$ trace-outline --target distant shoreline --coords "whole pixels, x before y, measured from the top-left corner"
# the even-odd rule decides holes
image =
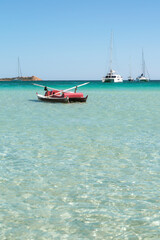
[[[32,77],[21,77],[7,78],[0,78],[0,81],[41,81],[43,80],[35,76],[30,76]]]

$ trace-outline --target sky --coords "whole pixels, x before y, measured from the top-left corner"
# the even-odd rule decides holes
[[[0,0],[0,74],[0,78],[7,77],[14,77],[18,75],[18,56],[20,60],[21,70],[23,76],[30,76],[34,75],[45,80],[100,80],[108,72],[110,57],[110,46],[111,32],[113,32],[113,69],[125,79],[129,76],[131,68],[131,73],[134,78],[140,75],[142,67],[141,58],[143,48],[146,65],[151,79],[160,79],[160,13],[160,0],[54,0]]]

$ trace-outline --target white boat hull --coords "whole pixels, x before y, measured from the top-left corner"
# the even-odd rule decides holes
[[[123,79],[121,78],[116,78],[118,79],[114,79],[115,84],[116,83],[119,82],[123,82]]]
[[[37,93],[36,94],[39,100],[48,102],[59,103],[69,103],[69,98],[67,97],[63,97],[59,96],[61,97],[57,96],[57,97],[44,96]]]
[[[136,80],[142,82],[149,82],[149,79],[145,77],[139,77],[141,78],[137,78]]]
[[[102,78],[102,82],[115,82],[113,83],[123,82],[123,78],[104,78],[106,77]]]

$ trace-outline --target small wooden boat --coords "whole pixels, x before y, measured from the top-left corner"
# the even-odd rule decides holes
[[[86,102],[88,97],[88,94],[85,98],[83,94],[84,93],[78,93],[76,92],[78,87],[88,84],[89,82],[82,84],[68,89],[62,90],[53,89],[51,88],[37,84],[32,84],[34,85],[42,87],[44,87],[45,93],[45,95],[43,95],[36,93],[39,100],[48,102],[61,103],[78,102]],[[75,89],[75,91],[74,92],[70,92],[71,89]],[[52,89],[51,91],[48,91],[48,89]]]

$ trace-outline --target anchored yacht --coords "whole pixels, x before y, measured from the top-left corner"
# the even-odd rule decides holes
[[[147,82],[149,81],[149,78],[146,78],[143,73],[135,79],[138,81],[142,81]]]
[[[115,82],[115,83],[119,82],[123,82],[123,78],[119,75],[114,73],[116,72],[115,71],[111,69],[110,70],[110,71],[106,76],[102,78],[102,82]]]
[[[110,64],[109,71],[106,76],[102,78],[102,82],[104,83],[105,82],[115,82],[115,83],[119,82],[123,82],[123,78],[118,74],[116,74],[116,73],[112,68],[112,52],[113,46],[112,48],[113,44],[113,39],[112,35],[114,34],[111,34],[111,38],[110,49]]]
[[[142,74],[136,78],[137,81],[141,81],[148,82],[150,79],[145,76],[145,63],[143,49],[142,51]]]
[[[130,76],[128,77],[128,81],[130,81],[130,82],[135,80]]]

